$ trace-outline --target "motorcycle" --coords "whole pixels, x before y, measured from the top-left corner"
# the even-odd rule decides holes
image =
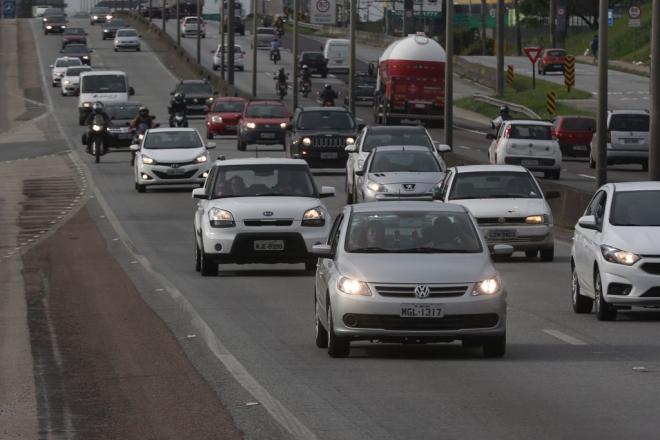
[[[282,27],[277,27],[275,31],[276,31],[276,34],[279,40],[280,39],[283,37],[284,33],[284,28]]]
[[[282,81],[279,80],[277,75],[275,75],[274,78],[277,81],[276,86],[276,91],[280,100],[283,100],[286,95],[287,95],[288,89],[288,85],[286,80]],[[285,76],[288,78],[288,75]]]
[[[182,112],[178,112],[173,115],[170,120],[170,127],[188,127],[188,121],[186,115]]]
[[[318,99],[319,104],[323,107],[334,107],[335,105],[335,99],[331,98],[323,98],[321,97],[321,93],[320,92],[318,93],[319,101]],[[339,97],[339,93],[337,93],[337,98]]]
[[[277,64],[279,60],[280,62],[281,56],[279,49],[272,49],[271,51],[271,55],[270,57],[272,61],[276,64]]]
[[[88,136],[88,143],[89,147],[88,151],[95,157],[95,163],[100,163],[100,157],[106,153],[106,148],[104,140],[108,130],[107,124],[102,115],[95,115],[92,121],[91,130]]]
[[[300,84],[300,89],[303,96],[303,97],[307,97],[311,91],[311,81],[309,80],[302,80]]]

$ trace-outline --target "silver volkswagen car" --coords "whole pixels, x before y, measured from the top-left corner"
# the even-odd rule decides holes
[[[464,347],[482,347],[485,357],[502,357],[506,347],[506,294],[500,277],[492,263],[487,246],[479,234],[477,224],[466,208],[456,205],[425,202],[380,202],[346,206],[335,221],[326,244],[314,246],[313,253],[319,257],[315,282],[315,310],[316,346],[327,349],[331,357],[348,357],[351,341],[368,340],[415,343],[462,341]],[[498,254],[511,254],[511,245],[496,245],[494,251]]]
[[[384,146],[374,148],[367,159],[363,170],[356,171],[357,181],[357,203],[364,202],[398,200],[432,200],[435,187],[442,181],[444,174],[444,165],[427,146]]]

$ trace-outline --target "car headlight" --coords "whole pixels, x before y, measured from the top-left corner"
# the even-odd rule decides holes
[[[248,129],[254,129],[256,128],[256,124],[253,122],[249,122],[245,124]]]
[[[222,228],[231,227],[235,226],[233,215],[228,211],[222,209],[216,208],[211,208],[208,213],[210,223],[212,227],[217,227]]]
[[[529,224],[540,224],[547,223],[547,219],[545,215],[532,215],[526,217],[525,222]]]
[[[104,128],[102,126],[95,124],[92,127],[93,131],[100,131]]]
[[[112,15],[107,15],[106,18],[107,20],[111,20],[112,19]]]
[[[195,160],[196,163],[205,163],[207,160],[207,156],[204,154],[197,157]]]
[[[43,20],[43,22],[47,22],[48,20],[48,19],[44,17]]]
[[[68,80],[64,80],[64,85],[70,85],[71,83],[72,82]]]
[[[142,159],[143,164],[145,164],[150,165],[155,163],[155,162],[151,157],[144,155],[143,154]]]
[[[374,192],[387,192],[387,188],[383,185],[373,181],[369,180],[367,184],[368,189]]]
[[[212,122],[217,123],[222,123],[222,117],[218,116],[212,116],[211,118]]]
[[[104,34],[105,33],[108,33],[110,31],[107,29],[103,29]]]
[[[212,102],[214,101],[214,97],[211,97],[207,98],[207,101]]]
[[[316,207],[306,211],[303,215],[302,223],[301,221],[302,226],[312,226],[319,227],[325,225],[325,215],[324,210],[320,207]]]
[[[471,294],[476,296],[481,295],[494,295],[500,293],[502,289],[502,283],[498,277],[491,277],[476,283]]]
[[[98,19],[98,16],[94,15],[96,16],[93,16],[93,19],[96,20]]]
[[[85,55],[81,57],[84,59],[89,59],[89,56]]]
[[[370,290],[368,286],[365,282],[360,281],[350,278],[342,276],[337,281],[337,289],[342,292],[351,295],[367,296],[371,296]]]
[[[46,26],[46,29],[52,29],[52,27],[53,26],[50,25]]]
[[[65,29],[66,27],[66,25],[61,25],[61,29]]]
[[[284,123],[280,123],[280,128],[282,129],[286,129],[287,124],[283,122]]]
[[[355,141],[353,137],[348,137],[346,140],[346,144],[349,145],[355,144],[354,143]]]
[[[308,146],[312,145],[310,144],[312,143],[310,138],[308,137],[306,137],[302,139],[302,141],[303,145]]]
[[[642,258],[639,255],[610,246],[606,245],[601,245],[601,251],[603,256],[608,262],[630,266],[634,265],[638,261]]]
[[[92,104],[91,102],[83,102],[82,105],[85,108],[90,108]]]

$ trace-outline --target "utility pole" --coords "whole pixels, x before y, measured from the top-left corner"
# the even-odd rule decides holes
[[[257,0],[252,0],[252,9],[253,13],[252,28],[252,45],[253,49],[252,54],[252,97],[257,98]]]
[[[358,17],[357,8],[357,4],[358,0],[350,0],[350,31],[349,76],[349,111],[355,116],[355,99],[356,77],[357,74],[356,69],[356,30]]]
[[[486,55],[487,48],[486,35],[486,11],[487,7],[486,0],[481,0],[480,18],[481,20],[481,32],[482,52],[482,56]]]
[[[219,25],[220,33],[220,43],[221,53],[220,68],[221,72],[220,74],[223,81],[225,80],[225,59],[227,55],[227,48],[225,44],[225,31],[226,33],[225,24],[225,0],[220,0],[220,21]]]
[[[599,31],[598,52],[599,64],[597,116],[597,141],[596,173],[597,175],[596,186],[599,187],[607,183],[607,128],[608,86],[608,14],[609,0],[599,0]],[[650,82],[653,83],[653,77]]]
[[[149,0],[149,12],[148,10],[149,23],[152,23],[152,19],[153,19],[152,15],[153,7],[153,0]]]
[[[227,30],[228,34],[227,41],[227,52],[228,56],[227,63],[227,81],[229,85],[234,85],[234,60],[235,38],[234,16],[235,12],[235,0],[228,0],[227,23]]]
[[[177,46],[179,46],[179,48],[181,43],[180,40],[181,39],[180,32],[180,0],[176,0],[176,23],[177,31],[176,29],[177,41]]]
[[[556,0],[549,0],[549,27],[551,39],[551,47],[556,47],[556,15],[557,9]]]
[[[503,74],[504,66],[504,0],[498,0],[497,4],[496,23],[497,32],[496,45],[497,66],[496,69],[496,96],[503,96],[504,86],[504,72]]]
[[[517,56],[522,56],[522,40],[521,27],[519,10],[520,4],[520,0],[515,0],[514,5],[515,9],[516,31]]]
[[[445,49],[446,53],[445,74],[445,92],[444,115],[444,126],[445,144],[449,145],[453,145],[453,68],[454,46],[453,30],[454,12],[454,5],[453,0],[447,0],[446,5],[446,36]]]
[[[166,34],[166,0],[162,0],[162,29],[164,34]]]
[[[660,0],[653,0],[652,13],[652,18],[651,59],[652,61],[650,82],[651,92],[651,111],[649,165],[649,180],[660,181],[660,87],[658,80],[660,73]]]
[[[299,9],[298,0],[293,0],[293,60],[293,108],[294,112],[298,105],[298,84],[299,86],[298,78],[299,74],[298,55],[298,13]]]
[[[196,56],[197,64],[201,64],[201,18],[202,0],[197,0],[197,27],[196,38],[197,36],[196,45]]]

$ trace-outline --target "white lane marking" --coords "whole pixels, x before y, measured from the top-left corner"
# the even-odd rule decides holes
[[[465,128],[455,127],[455,129],[459,130],[476,134],[481,135],[485,135],[488,133],[477,130]]]
[[[457,147],[463,149],[467,150],[471,150],[472,148],[467,146],[463,146],[461,145]]]
[[[544,329],[543,332],[558,339],[571,345],[579,346],[583,346],[588,345],[586,342],[555,329]]]
[[[583,177],[589,179],[595,180],[596,178],[596,177],[584,174],[578,174],[578,176]]]
[[[96,199],[106,215],[108,221],[127,250],[143,267],[150,274],[160,282],[170,296],[191,318],[191,323],[197,334],[203,335],[203,339],[209,348],[236,380],[261,403],[271,415],[277,421],[298,440],[318,440],[318,437],[279,401],[268,392],[245,368],[235,356],[231,354],[210,327],[183,294],[163,275],[155,269],[147,258],[138,253],[130,238],[96,184],[92,173],[88,166],[82,159],[58,118],[57,114],[53,113],[54,119],[60,133],[71,149],[69,156],[80,167],[84,169],[87,175],[90,189],[96,194]],[[53,106],[52,99],[44,77],[41,75],[44,90],[52,112]],[[160,62],[158,63],[173,77],[172,73]],[[38,49],[39,65],[44,66]],[[151,52],[151,56],[160,61],[155,54]]]

